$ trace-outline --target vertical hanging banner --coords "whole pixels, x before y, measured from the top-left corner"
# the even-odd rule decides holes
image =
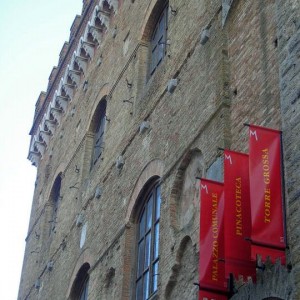
[[[256,278],[256,266],[254,261],[251,261],[251,244],[249,240],[251,236],[251,217],[249,179],[249,156],[246,154],[236,152],[228,150],[224,150],[224,179],[225,211],[224,230],[226,239],[225,240],[225,273],[227,278],[231,272],[237,279],[241,274],[245,280],[249,277]]]
[[[225,276],[224,251],[224,230],[223,226],[224,220],[224,199],[223,184],[221,183],[205,179],[201,179],[200,188],[201,206],[200,217],[200,246],[199,269],[199,276],[200,294],[206,292],[216,293],[221,292],[227,292],[227,284]],[[224,299],[222,294],[219,298],[210,298],[213,299]]]
[[[263,260],[269,255],[272,261],[281,258],[281,263],[285,262],[285,252],[286,245],[283,209],[281,157],[281,132],[279,131],[252,125],[249,126],[249,164],[250,186],[251,215],[252,221],[252,232],[251,236],[252,244],[252,258],[255,259],[257,254],[261,255]]]

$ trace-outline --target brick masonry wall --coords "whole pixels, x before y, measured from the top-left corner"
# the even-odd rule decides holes
[[[87,261],[90,265],[89,299],[132,299],[135,273],[135,202],[142,187],[151,176],[161,176],[162,195],[160,241],[159,299],[197,299],[197,288],[193,284],[198,278],[199,236],[199,196],[197,176],[205,176],[210,167],[222,155],[217,147],[228,147],[240,151],[247,151],[247,135],[243,122],[249,122],[281,129],[279,70],[284,62],[287,47],[276,41],[278,10],[275,1],[234,1],[223,29],[220,1],[170,1],[170,5],[178,10],[176,15],[169,14],[167,55],[152,77],[147,76],[149,33],[151,22],[147,22],[157,1],[142,0],[138,1],[120,1],[118,12],[110,19],[110,26],[88,67],[87,71],[57,129],[37,170],[37,177],[18,299],[70,299],[71,287],[81,265]],[[107,117],[104,150],[100,160],[91,168],[91,157],[93,149],[93,135],[91,123],[98,104],[105,96],[107,100]],[[51,191],[55,180],[60,173],[63,178],[57,215],[56,232],[49,235],[49,224],[52,212]],[[270,296],[275,287],[267,282],[277,282],[281,277],[275,271],[264,277],[264,286],[270,290]],[[209,24],[211,36],[205,45],[199,44],[200,31]],[[168,80],[174,77],[178,79],[179,84],[172,94],[166,91]],[[123,155],[125,163],[121,171],[116,169],[115,162],[119,155]],[[150,122],[150,129],[143,133],[139,133],[139,125],[146,120]],[[295,235],[290,237],[295,253],[299,243]],[[54,270],[48,271],[45,267],[49,260],[54,262]],[[83,215],[83,224],[77,226],[76,221],[79,214]],[[102,194],[98,200],[95,196],[96,188],[101,188]],[[286,275],[294,292],[293,276]],[[37,278],[42,282],[39,289],[33,288]],[[87,90],[83,90],[82,83],[84,79],[88,81]],[[292,212],[293,204],[291,200],[291,219],[296,218]],[[84,227],[86,231],[85,241],[82,246]],[[298,259],[294,255],[295,271]],[[295,153],[290,143],[290,154]],[[133,87],[128,87],[126,81],[131,82]],[[102,64],[97,63],[102,56]],[[134,103],[123,102],[129,99]]]
[[[299,167],[300,165],[300,137],[299,133],[300,127],[300,88],[299,84],[300,74],[300,66],[299,62],[300,48],[300,5],[299,1],[286,1],[283,3],[280,1],[276,1],[278,28],[277,26],[279,52],[280,70],[279,74],[280,82],[280,98],[281,102],[283,138],[284,162],[285,180],[286,188],[285,192],[286,196],[288,235],[288,240],[290,247],[290,257],[293,268],[292,271],[295,277],[295,285],[296,283],[299,298],[300,277],[299,234],[300,206],[299,208],[300,192],[298,183],[300,179]]]

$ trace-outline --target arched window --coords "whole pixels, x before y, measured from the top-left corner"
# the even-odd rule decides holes
[[[57,216],[59,204],[60,197],[61,185],[62,180],[61,178],[61,174],[59,174],[55,180],[55,181],[52,188],[50,196],[51,198],[52,210],[52,214],[50,222],[51,224],[49,235],[51,235],[51,233],[55,232],[57,220]]]
[[[151,53],[150,68],[150,75],[152,75],[155,71],[158,66],[162,61],[166,54],[167,39],[168,21],[168,2],[166,1],[163,7],[163,8],[158,15],[158,18],[153,29],[150,44]]]
[[[161,196],[160,187],[157,182],[153,185],[144,194],[143,202],[137,221],[137,254],[136,277],[136,300],[144,300],[148,299],[156,293],[158,288],[158,279],[159,257],[159,231]]]
[[[90,267],[89,263],[84,263],[78,272],[75,280],[72,287],[71,295],[70,299],[73,300],[87,300],[88,298],[88,294],[89,278],[88,269],[89,271]]]
[[[94,147],[93,151],[91,168],[95,165],[101,156],[104,148],[104,135],[105,131],[106,115],[106,108],[107,102],[104,98],[103,100],[101,100],[96,110],[92,123],[92,130],[94,133]]]

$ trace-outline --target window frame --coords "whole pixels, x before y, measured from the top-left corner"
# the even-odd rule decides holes
[[[49,236],[51,236],[51,234],[55,232],[57,220],[59,203],[61,191],[62,183],[62,174],[59,174],[56,178],[52,187],[51,194],[52,213],[50,222],[51,224],[49,232]]]
[[[93,146],[91,162],[91,169],[95,166],[101,157],[104,149],[104,140],[106,124],[106,114],[107,102],[105,96],[99,103],[96,109],[96,111],[94,115],[93,128],[94,139],[93,140]]]
[[[137,224],[136,237],[136,241],[135,245],[136,249],[136,256],[135,254],[136,265],[134,277],[135,282],[134,299],[139,300],[146,299],[150,299],[157,293],[158,289],[159,252],[160,226],[161,193],[161,187],[160,182],[157,180],[151,184],[147,190],[143,192],[141,204],[139,211],[137,213],[136,226]],[[147,227],[148,210],[150,201],[152,201],[151,212],[151,227]],[[151,239],[150,244],[150,248],[148,248],[146,242],[148,235]],[[141,236],[140,229],[144,219],[144,231]],[[148,295],[145,295],[146,287],[144,286],[145,280],[148,287]],[[148,258],[148,265],[145,266],[145,258]],[[141,291],[138,286],[139,282],[141,282]],[[139,251],[141,244],[142,252]],[[154,276],[156,276],[156,280],[154,280]],[[155,231],[156,227],[158,231]],[[148,257],[146,254],[148,251]]]
[[[89,276],[87,273],[85,280],[84,278],[84,282],[82,284],[79,295],[78,300],[88,300],[88,294],[89,280]]]
[[[151,77],[155,72],[158,67],[164,59],[166,55],[167,51],[167,44],[168,22],[168,15],[169,3],[167,0],[166,2],[161,10],[156,22],[151,33],[150,44],[150,52],[149,69],[149,73]],[[160,24],[162,20],[164,24],[163,24],[162,28],[160,28]],[[161,53],[159,47],[159,46],[161,46]]]
[[[88,300],[89,283],[90,279],[89,271],[90,269],[90,264],[86,262],[82,265],[78,271],[74,280],[72,286],[69,299],[74,300]]]

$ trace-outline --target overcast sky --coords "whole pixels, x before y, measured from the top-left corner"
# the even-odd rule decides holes
[[[1,142],[0,153],[0,231],[1,235],[0,244],[0,274],[1,300],[13,300],[17,299],[18,290],[25,246],[25,238],[27,233],[36,172],[36,168],[27,159],[30,138],[28,134],[32,124],[35,103],[41,91],[46,89],[49,76],[53,66],[57,65],[59,54],[64,42],[68,40],[70,27],[76,14],[81,14],[82,0],[0,0],[0,46],[1,50],[0,59],[0,138]]]

